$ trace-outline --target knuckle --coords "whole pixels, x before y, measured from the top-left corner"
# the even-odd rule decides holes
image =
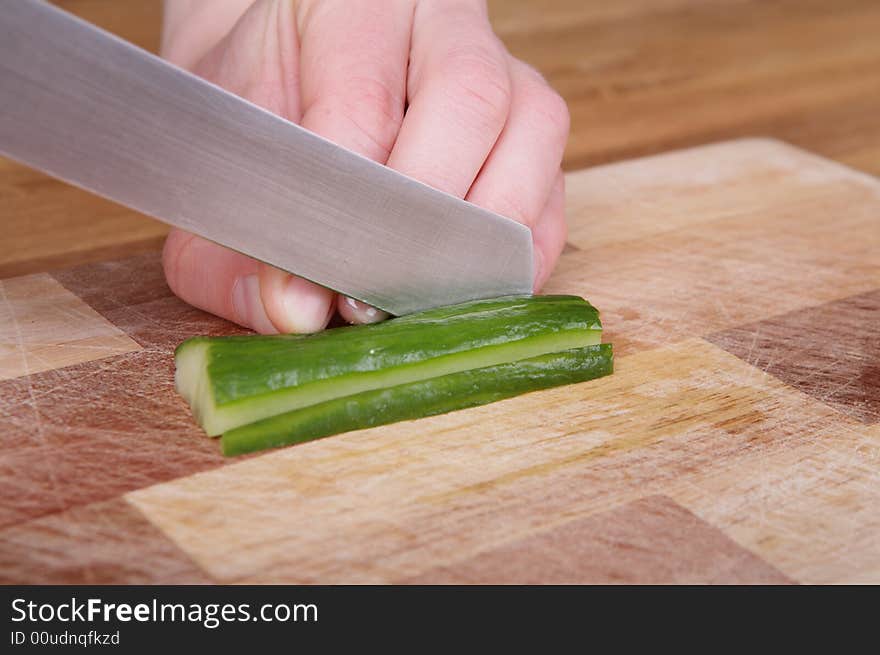
[[[540,72],[527,64],[517,61],[516,65],[520,80],[522,101],[534,116],[539,125],[543,126],[558,140],[565,141],[569,133],[571,120],[569,107],[564,98],[548,84],[546,80]]]
[[[570,113],[567,103],[557,92],[544,83],[535,86],[522,96],[533,124],[543,133],[548,135],[554,143],[560,143],[564,144],[567,139],[570,129]]]
[[[392,136],[396,135],[397,128],[402,120],[404,108],[404,99],[403,94],[392,90],[388,83],[378,79],[368,78],[360,78],[352,81],[344,106],[351,114],[364,116],[368,126],[377,132],[384,130],[391,132]]]
[[[565,140],[569,134],[571,118],[569,108],[567,103],[562,96],[548,86],[539,97],[538,104],[539,110],[555,135]]]
[[[486,46],[469,46],[450,53],[446,60],[445,78],[456,98],[461,102],[463,107],[473,113],[484,122],[491,125],[502,124],[507,118],[512,98],[511,82],[506,64],[497,48]]]
[[[404,106],[404,99],[402,94],[392,90],[388,84],[378,79],[366,78],[357,78],[349,81],[344,90],[330,94],[318,102],[317,110],[337,114],[354,129],[372,155],[378,158],[383,156],[387,159],[395,141],[403,118]]]

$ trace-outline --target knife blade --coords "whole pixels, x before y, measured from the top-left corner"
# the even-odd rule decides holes
[[[435,189],[345,149],[177,67],[121,39],[40,0],[6,2],[0,15],[0,153],[92,192],[398,315],[473,299],[532,292],[532,235],[527,227]]]

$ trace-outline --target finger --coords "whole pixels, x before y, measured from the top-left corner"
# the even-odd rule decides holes
[[[194,65],[194,73],[266,109],[295,122],[299,120],[301,113],[299,98],[299,44],[294,22],[294,14],[290,3],[258,0],[244,13],[229,33],[201,59]]]
[[[332,293],[305,281],[293,282],[291,275],[282,280],[257,261],[193,235],[174,230],[167,240],[163,254],[166,277],[173,291],[187,302],[262,333],[287,332],[308,332],[320,329],[326,324],[327,309],[332,303]],[[195,73],[269,110],[296,122],[300,116],[298,77],[298,46],[291,5],[265,1],[253,3],[230,32],[195,65]],[[324,307],[315,308],[314,296],[324,297]]]
[[[386,163],[403,118],[406,98],[406,80],[414,2],[410,0],[377,3],[372,0],[325,0],[320,2],[304,2],[297,17],[301,36],[301,92],[303,111],[302,126],[379,163]],[[354,323],[376,322],[387,317],[386,313],[341,295],[337,300],[338,311],[345,320]]]
[[[267,264],[261,264],[259,271],[259,298],[266,313],[281,333],[308,333],[317,332],[324,329],[332,316],[335,305],[335,293],[331,290]]]
[[[406,97],[406,75],[414,0],[377,1],[373,0],[322,0],[303,2],[297,16],[301,41],[301,92],[303,107],[302,126],[379,163],[386,162],[402,121]]]
[[[409,106],[388,161],[389,166],[421,181],[459,197],[464,197],[492,148],[507,118],[511,93],[506,51],[491,29],[484,3],[470,1],[444,2],[424,0],[418,4],[414,15],[408,89]]]
[[[334,296],[332,292],[312,283],[282,272],[196,236],[174,231],[166,242],[163,256],[166,278],[175,293],[189,303],[262,333],[285,332],[311,332],[324,328]],[[254,4],[238,21],[232,31],[196,65],[196,73],[261,106],[294,121],[300,118],[298,79],[298,47],[291,4],[263,0]]]
[[[186,69],[190,69],[214,46],[228,33],[253,2],[253,0],[229,0],[219,3],[214,0],[166,0],[163,9],[160,50],[162,57]]]
[[[388,313],[362,302],[346,296],[340,296],[338,300],[337,307],[340,316],[349,323],[360,324],[366,324],[379,322],[386,319],[390,316]]]
[[[534,288],[535,293],[540,291],[549,279],[564,248],[567,236],[567,227],[565,217],[565,182],[563,173],[559,169],[545,206],[539,215],[532,229],[534,245],[536,272]]]
[[[527,225],[533,227],[541,214],[557,179],[569,131],[569,114],[564,100],[548,86],[541,75],[523,62],[511,60],[512,82],[512,98],[510,114],[502,133],[467,195],[469,201]]]
[[[163,251],[163,266],[167,282],[174,293],[192,305],[264,334],[269,334],[277,332],[264,310],[260,297],[258,275],[258,262],[246,256],[181,230],[173,229],[167,237]]]

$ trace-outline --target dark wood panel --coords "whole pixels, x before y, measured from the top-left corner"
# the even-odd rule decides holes
[[[173,350],[185,335],[242,333],[241,328],[189,306],[173,296],[163,280],[157,252],[120,261],[91,264],[56,273],[56,279],[143,347],[139,351],[0,381],[0,496],[6,499],[0,508],[0,527],[80,505],[102,501],[134,489],[226,463],[215,440],[194,437],[190,411],[174,389]],[[76,330],[78,316],[71,316],[71,329]]]
[[[137,510],[122,499],[117,499],[79,507],[0,530],[0,584],[198,584],[211,583],[210,578],[184,553]]]
[[[868,424],[880,422],[880,289],[756,322],[712,335],[709,340],[786,383],[835,408],[858,421]]]
[[[564,524],[540,534],[529,536],[449,566],[439,567],[406,581],[422,584],[783,584],[791,582],[785,575],[667,497],[651,496],[599,514]]]

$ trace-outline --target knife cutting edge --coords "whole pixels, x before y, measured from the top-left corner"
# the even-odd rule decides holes
[[[5,4],[0,16],[0,152],[31,167],[397,315],[468,300],[531,292],[533,273],[531,232],[527,227],[435,189],[349,151],[177,67],[121,39],[40,0],[20,0]]]

